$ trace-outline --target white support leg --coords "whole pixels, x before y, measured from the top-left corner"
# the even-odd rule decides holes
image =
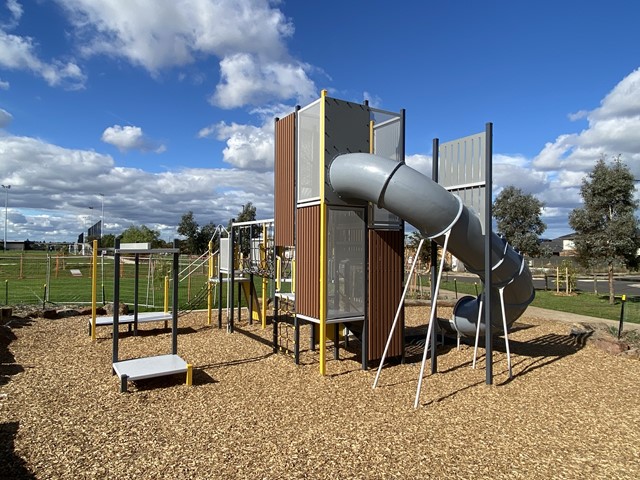
[[[509,379],[513,378],[512,377],[512,369],[511,362],[509,341],[508,334],[508,330],[506,318],[506,314],[504,302],[504,287],[499,289],[501,306],[503,325],[505,342],[507,358],[508,370]]]
[[[481,319],[483,308],[484,293],[483,292],[479,304],[479,309],[478,314],[476,331],[473,357],[472,368],[475,369],[476,365],[477,358],[477,354],[479,342],[480,330]]]
[[[382,368],[386,358],[397,322],[399,318],[403,303],[411,281],[412,276],[425,239],[421,239],[414,258],[400,301],[391,327],[379,365],[374,382],[372,386],[372,390],[376,388]]]
[[[423,377],[428,349],[435,320],[435,313],[437,309],[437,300],[439,293],[440,286],[448,244],[451,230],[448,230],[445,234],[445,236],[441,260],[438,272],[436,286],[434,292],[434,297],[431,302],[431,307],[430,319],[428,327],[420,372],[414,404],[414,408],[418,408]]]

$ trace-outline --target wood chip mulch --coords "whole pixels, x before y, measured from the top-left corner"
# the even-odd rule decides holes
[[[406,363],[384,367],[378,389],[372,390],[376,369],[361,370],[359,343],[353,340],[336,361],[328,344],[326,377],[318,374],[318,352],[309,350],[307,326],[303,328],[301,365],[295,366],[290,355],[271,353],[272,329],[246,324],[246,312],[234,335],[206,324],[206,311],[181,316],[178,353],[194,366],[193,387],[184,385],[184,374],[130,383],[128,393],[120,395],[118,378],[111,375],[111,328],[99,329],[96,344],[87,335],[87,317],[15,320],[0,329],[0,478],[77,479],[81,478],[190,479],[335,479],[411,479],[440,478],[543,479],[640,478],[640,361],[606,353],[589,343],[576,342],[566,325],[524,315],[510,336],[514,377],[509,380],[503,340],[497,340],[494,355],[494,385],[485,385],[484,355],[475,370],[471,368],[473,347],[449,344],[439,347],[438,374],[425,376],[419,409],[413,408],[423,346],[410,344]],[[121,334],[120,359],[170,353],[170,333],[159,324],[142,324],[139,336]],[[416,327],[428,321],[428,307],[408,307],[407,324]]]

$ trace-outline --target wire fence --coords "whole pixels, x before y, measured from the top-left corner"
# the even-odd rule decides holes
[[[42,253],[8,253],[0,256],[0,304],[11,306],[16,305],[91,305],[93,268],[91,256]],[[138,305],[144,309],[158,309],[164,306],[166,281],[170,282],[168,291],[172,293],[172,255],[139,255],[137,278]],[[179,288],[180,308],[199,308],[207,305],[206,293],[208,281],[208,255],[196,259],[181,254],[179,264]],[[103,305],[113,301],[114,270],[114,256],[98,256],[96,269],[97,289],[97,305]],[[120,262],[120,301],[129,304],[134,302],[136,286],[136,264],[134,256],[122,255]],[[169,295],[169,307],[172,300]]]

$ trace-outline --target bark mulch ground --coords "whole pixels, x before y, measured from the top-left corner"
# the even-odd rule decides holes
[[[425,376],[420,408],[413,408],[422,351],[420,344],[408,346],[408,362],[384,368],[378,389],[371,389],[376,370],[361,370],[358,342],[352,341],[336,361],[328,350],[327,377],[318,374],[318,351],[310,351],[305,337],[300,367],[287,354],[271,354],[271,330],[242,323],[234,334],[204,326],[207,313],[195,312],[180,318],[179,354],[194,366],[193,387],[184,386],[184,375],[141,381],[129,386],[129,394],[118,394],[119,380],[111,374],[110,328],[99,330],[96,344],[87,335],[87,316],[61,319],[16,319],[0,329],[0,478],[128,478],[145,479],[246,478],[250,479],[325,478],[373,479],[464,478],[608,478],[640,478],[640,362],[625,355],[612,355],[569,335],[570,326],[524,315],[510,337],[514,377],[508,379],[504,343],[498,339],[494,356],[495,385],[485,385],[484,356],[475,370],[471,368],[473,347],[448,345],[439,348],[439,373]],[[119,350],[122,359],[170,353],[170,333],[159,324],[144,324],[138,337],[122,333]],[[428,307],[409,307],[406,323],[417,326],[428,321]]]

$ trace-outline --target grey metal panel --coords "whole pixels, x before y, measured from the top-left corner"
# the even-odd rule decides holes
[[[327,97],[325,97],[325,180],[327,184],[325,190],[325,197],[326,203],[337,205],[345,205],[344,201],[337,196],[329,186],[328,174],[331,163],[335,157],[341,154],[359,152],[369,153],[370,149],[369,131],[370,113],[368,106]]]
[[[481,221],[483,234],[486,230],[484,225],[485,211],[485,159],[486,133],[482,132],[440,144],[439,152],[439,174],[438,183],[444,186],[449,191],[459,196],[463,202],[463,204],[477,213]]]

